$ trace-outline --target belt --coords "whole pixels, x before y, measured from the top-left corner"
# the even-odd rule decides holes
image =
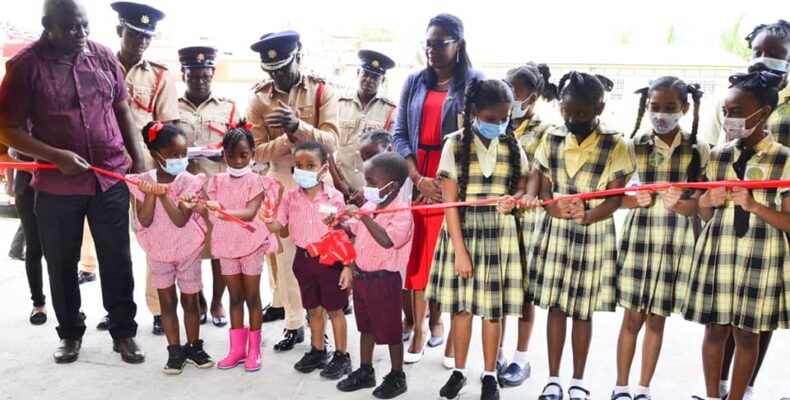
[[[420,149],[428,151],[441,151],[442,149],[442,144],[433,145],[423,144],[421,143],[417,145],[418,149]]]
[[[383,270],[372,272],[367,272],[359,270],[355,270],[353,274],[354,279],[367,281],[368,280],[372,280],[385,278],[398,273],[398,272]]]

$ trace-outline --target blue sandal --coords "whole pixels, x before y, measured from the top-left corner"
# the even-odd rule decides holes
[[[563,390],[561,386],[557,383],[552,382],[548,384],[543,388],[543,392],[545,392],[547,388],[552,387],[556,387],[560,390],[558,395],[552,394],[541,394],[538,398],[538,400],[562,400],[563,398]]]

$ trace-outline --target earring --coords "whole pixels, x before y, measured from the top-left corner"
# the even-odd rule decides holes
[[[456,52],[456,63],[459,63],[460,61],[460,50]]]

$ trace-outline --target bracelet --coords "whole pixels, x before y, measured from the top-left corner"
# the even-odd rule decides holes
[[[420,176],[420,177],[416,183],[415,186],[419,191],[419,186],[422,181],[424,180],[424,176]]]

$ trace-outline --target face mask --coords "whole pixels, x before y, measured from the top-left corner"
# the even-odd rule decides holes
[[[660,134],[665,134],[670,132],[675,129],[678,125],[679,120],[682,118],[683,114],[682,112],[674,113],[658,113],[650,112],[649,116],[654,129],[655,133]]]
[[[165,165],[162,165],[160,161],[159,165],[169,174],[173,176],[177,176],[186,171],[188,164],[188,160],[185,156],[184,158],[165,159]]]
[[[487,139],[491,140],[498,137],[505,132],[509,124],[509,118],[502,123],[498,124],[488,123],[488,122],[477,120],[478,130],[481,135]]]
[[[722,128],[730,140],[737,139],[742,139],[750,136],[762,120],[758,121],[752,128],[746,128],[746,121],[761,112],[762,108],[745,118],[724,117],[722,124]]]
[[[597,121],[591,121],[593,122],[574,123],[570,123],[566,122],[565,125],[569,132],[570,132],[576,136],[587,136],[593,132],[597,124]]]
[[[788,61],[780,59],[765,57],[758,57],[751,60],[751,65],[754,65],[758,63],[762,63],[768,68],[775,71],[781,72],[782,74],[787,73],[788,69]]]
[[[251,172],[252,171],[252,167],[249,163],[246,167],[239,169],[233,168],[228,166],[225,170],[229,173],[228,174],[234,177],[241,177]]]
[[[517,100],[513,101],[512,106],[511,117],[514,119],[520,119],[524,117],[527,113],[529,108],[523,110],[522,106],[527,102],[528,102],[531,96],[526,99],[522,101]]]
[[[365,186],[363,192],[365,199],[369,202],[377,205],[381,203],[386,200],[389,195],[382,197],[380,194],[380,192],[388,187],[392,182],[391,182],[381,188],[371,187]]]
[[[297,183],[304,189],[308,189],[314,187],[318,184],[318,172],[308,171],[297,168],[294,168],[293,176]]]

